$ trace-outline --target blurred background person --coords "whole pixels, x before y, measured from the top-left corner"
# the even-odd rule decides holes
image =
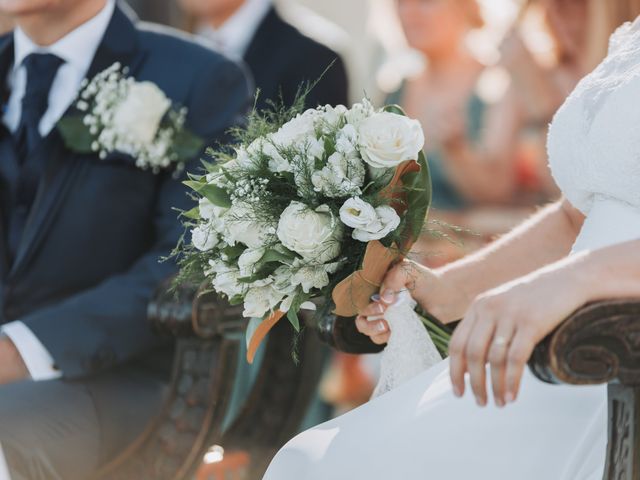
[[[217,49],[231,57],[243,58],[254,78],[259,94],[257,104],[258,110],[266,107],[269,102],[282,98],[285,105],[292,105],[301,83],[319,81],[307,97],[306,104],[310,107],[327,104],[348,104],[348,82],[345,66],[339,54],[327,46],[330,40],[313,39],[304,34],[280,15],[271,0],[178,0],[187,15],[187,25],[190,30],[213,43]]]

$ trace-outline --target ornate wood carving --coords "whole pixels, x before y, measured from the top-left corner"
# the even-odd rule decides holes
[[[531,369],[538,378],[551,383],[565,383],[577,385],[608,383],[608,438],[607,459],[604,480],[640,480],[640,372],[640,300],[627,301],[621,300],[590,304],[576,312],[553,333],[537,346],[530,362]]]
[[[293,334],[287,322],[282,322],[268,338],[265,359],[249,398],[228,434],[223,436],[222,425],[233,388],[245,323],[238,308],[232,307],[212,293],[197,294],[197,289],[186,285],[173,293],[164,285],[149,306],[149,318],[156,331],[177,337],[173,375],[162,413],[128,449],[94,476],[94,480],[186,480],[192,478],[206,451],[214,443],[248,450],[252,455],[253,478],[259,479],[276,448],[295,433],[316,387],[322,368],[322,349],[312,334],[302,337],[299,349],[300,362],[297,366],[292,360]]]

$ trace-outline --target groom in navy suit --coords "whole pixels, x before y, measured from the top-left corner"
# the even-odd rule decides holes
[[[170,99],[188,109],[186,127],[209,143],[219,138],[244,112],[251,95],[242,68],[188,39],[153,26],[137,24],[124,7],[111,0],[0,0],[0,13],[14,18],[17,28],[0,39],[0,79],[3,107],[0,141],[0,479],[85,480],[96,468],[131,443],[158,409],[168,370],[166,345],[150,331],[145,322],[147,304],[156,286],[176,271],[175,264],[158,262],[174,247],[182,231],[174,208],[188,208],[190,201],[180,181],[167,172],[157,174],[136,167],[134,159],[115,154],[102,161],[97,155],[76,153],[65,147],[55,125],[71,105],[84,78],[90,78],[119,61],[136,80],[154,82]],[[186,169],[196,169],[196,159]]]

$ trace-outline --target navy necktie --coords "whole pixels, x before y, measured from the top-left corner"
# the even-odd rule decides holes
[[[39,130],[39,124],[42,117],[47,110],[50,89],[63,60],[52,54],[46,53],[34,53],[27,56],[23,62],[27,75],[27,81],[25,94],[22,100],[22,113],[16,136],[19,157],[23,163],[27,157],[42,140]]]

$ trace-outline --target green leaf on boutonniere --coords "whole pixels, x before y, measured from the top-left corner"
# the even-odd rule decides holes
[[[83,153],[93,153],[92,144],[94,140],[93,136],[90,133],[89,129],[83,122],[83,115],[69,115],[60,119],[57,124],[57,128],[61,135],[67,147],[74,152]]]
[[[174,137],[172,146],[174,151],[181,160],[188,160],[197,156],[202,150],[205,143],[202,139],[185,128],[182,128],[177,131]]]

